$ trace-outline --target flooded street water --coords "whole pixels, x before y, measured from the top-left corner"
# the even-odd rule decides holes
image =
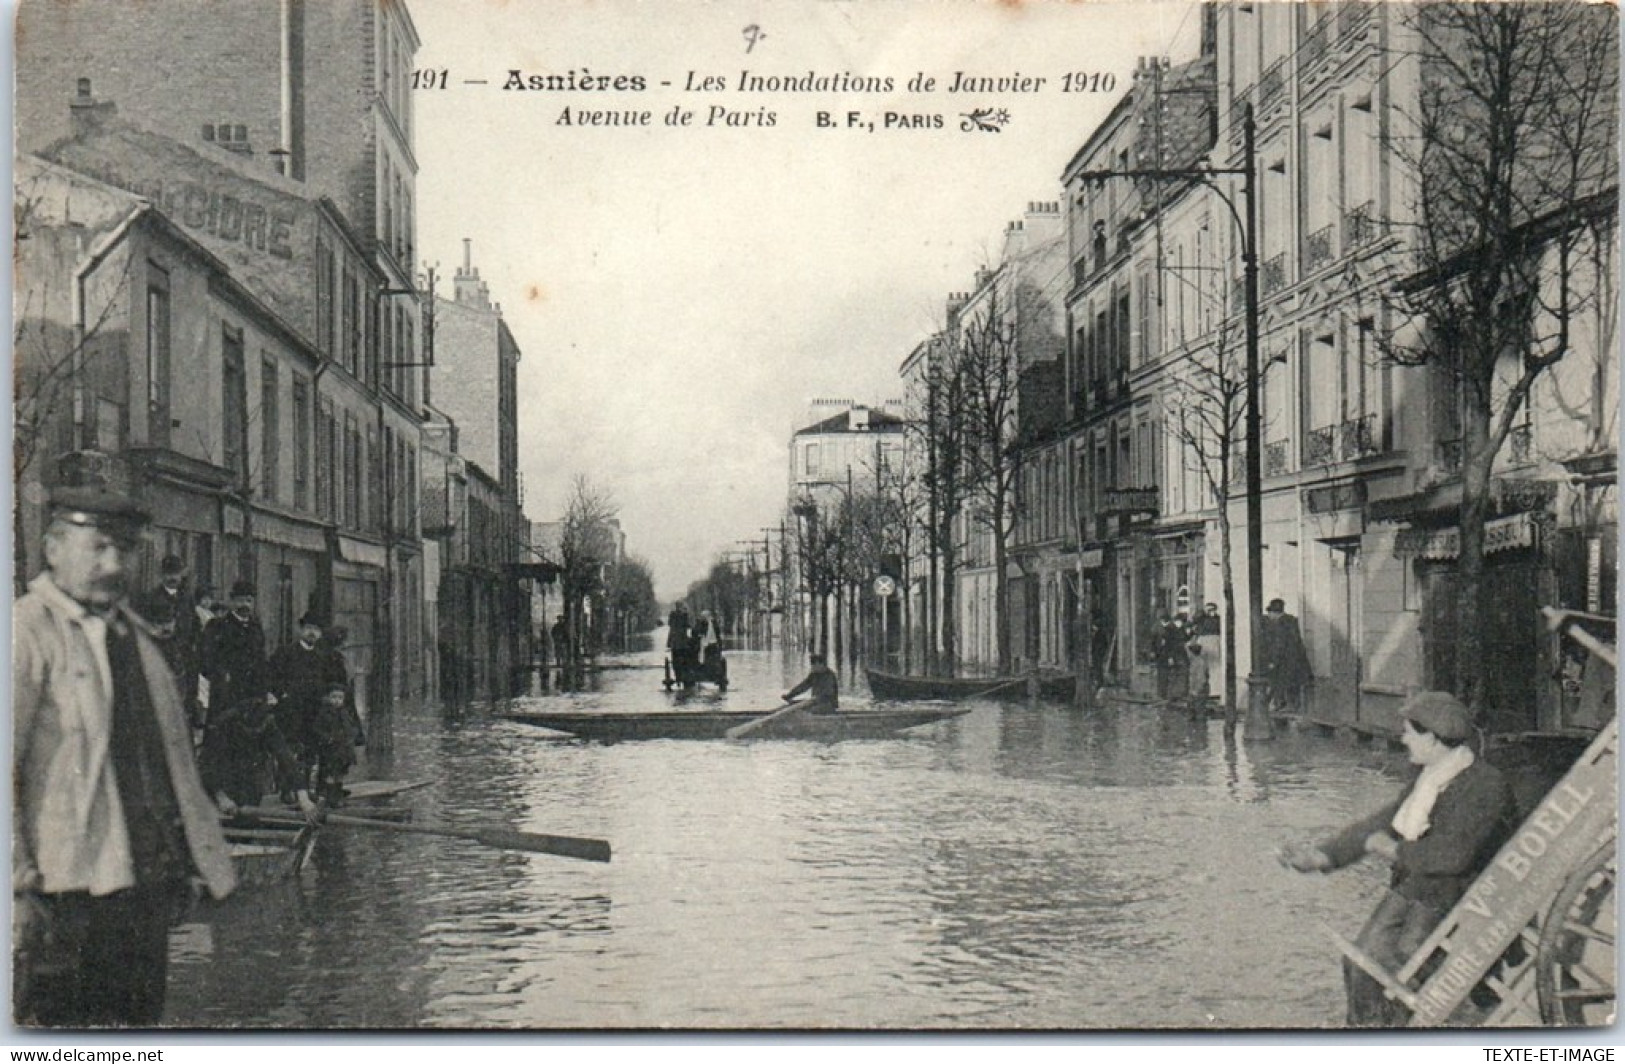
[[[583,743],[493,717],[505,706],[398,713],[393,753],[377,774],[435,783],[404,798],[422,822],[488,824],[609,839],[615,856],[607,866],[415,835],[327,831],[300,881],[248,888],[175,931],[167,1023],[189,1026],[338,1027],[746,1027],[1041,1028],[1321,1026],[1341,1022],[1342,996],[1337,957],[1320,924],[1354,934],[1380,890],[1382,873],[1366,865],[1332,877],[1299,877],[1275,864],[1277,845],[1346,820],[1394,791],[1388,751],[1291,733],[1269,743],[1225,745],[1218,724],[1149,706],[1119,705],[1090,714],[1048,704],[975,702],[973,713],[893,741]],[[659,710],[675,701],[661,690],[658,653],[600,673],[597,691],[519,700],[513,708]],[[735,688],[716,702],[733,709],[773,706],[789,683],[776,656],[740,653],[729,658]],[[842,696],[846,709],[868,701],[862,691]]]

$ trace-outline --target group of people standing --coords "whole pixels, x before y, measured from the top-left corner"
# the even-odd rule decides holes
[[[667,683],[688,687],[703,681],[723,686],[727,685],[727,670],[721,637],[710,611],[701,611],[697,619],[692,618],[683,602],[678,601],[667,617],[667,646],[670,672]]]
[[[265,634],[256,610],[257,588],[246,579],[235,582],[225,603],[218,603],[207,589],[200,590],[189,607],[185,591],[187,568],[179,557],[163,558],[158,586],[133,598],[132,608],[153,626],[160,650],[173,672],[193,729],[203,781],[222,811],[229,814],[271,792],[309,812],[321,798],[336,804],[344,795],[343,780],[356,760],[354,750],[364,739],[341,646],[347,633],[311,610],[299,619],[297,637],[268,655]]]
[[[310,795],[338,799],[361,734],[337,633],[313,613],[301,618],[298,639],[267,656],[252,583],[238,581],[222,609],[206,591],[187,596],[185,563],[165,557],[157,586],[131,598],[126,585],[151,517],[134,499],[94,486],[53,491],[43,540],[45,567],[15,604],[13,627],[13,1015],[22,1026],[152,1026],[161,1018],[166,982],[169,928],[183,915],[198,886],[219,899],[236,885],[220,815],[260,801],[269,786],[314,817],[320,808]]]
[[[1199,617],[1163,614],[1152,642],[1152,655],[1157,669],[1158,697],[1167,702],[1183,703],[1194,710],[1203,706],[1213,697],[1214,674],[1222,658],[1222,624],[1217,604],[1208,601]],[[1300,712],[1303,696],[1313,678],[1297,617],[1285,611],[1284,601],[1277,597],[1269,602],[1262,619],[1258,666],[1267,687],[1268,704],[1272,711]]]

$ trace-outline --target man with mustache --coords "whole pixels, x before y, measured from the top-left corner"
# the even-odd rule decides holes
[[[230,893],[235,880],[216,811],[199,781],[181,697],[148,624],[125,605],[126,573],[148,517],[130,498],[96,487],[53,491],[44,545],[46,569],[15,604],[13,667],[14,812],[13,875],[14,1018],[25,1026],[153,1026],[161,1019],[166,988],[168,930],[185,908],[194,876],[217,898]]]

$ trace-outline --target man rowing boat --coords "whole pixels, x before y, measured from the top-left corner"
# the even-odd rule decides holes
[[[804,692],[812,692],[812,702],[808,708],[811,713],[833,713],[838,710],[839,694],[839,682],[837,674],[828,667],[824,655],[815,653],[810,656],[810,670],[804,679],[783,696],[786,702],[791,701]]]

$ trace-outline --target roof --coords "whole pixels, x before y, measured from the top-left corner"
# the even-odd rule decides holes
[[[863,408],[869,411],[869,423],[867,428],[855,428],[850,425],[852,408],[843,412],[796,431],[795,436],[829,434],[850,432],[903,431],[906,426],[905,419],[876,408]]]

